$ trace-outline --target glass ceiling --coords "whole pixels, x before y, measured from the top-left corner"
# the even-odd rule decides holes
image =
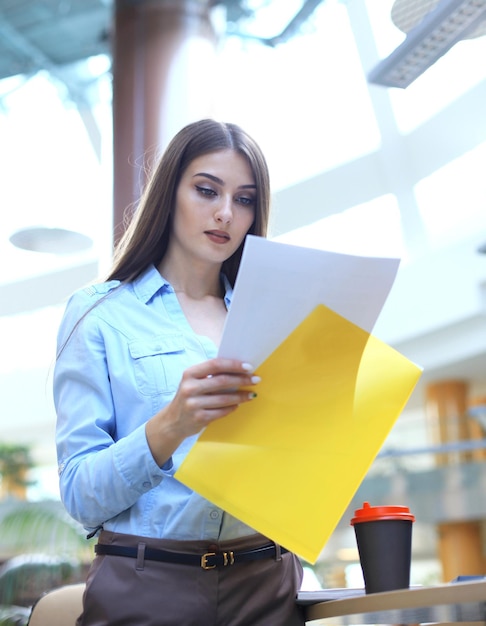
[[[228,36],[221,45],[218,67],[205,72],[201,88],[216,90],[216,117],[241,124],[260,142],[269,161],[274,191],[279,191],[377,150],[388,140],[379,114],[390,114],[381,101],[385,97],[393,118],[395,143],[486,78],[486,65],[477,61],[486,58],[486,37],[459,43],[405,91],[367,86],[364,69],[371,44],[382,58],[400,44],[405,35],[390,22],[391,0],[365,2],[368,24],[363,22],[363,14],[353,15],[352,4],[331,0],[320,5],[300,35],[275,48],[236,36]],[[5,174],[2,187],[2,232],[8,235],[29,225],[67,228],[88,234],[95,242],[95,254],[109,255],[106,245],[111,233],[111,145],[110,90],[107,60],[91,59],[87,65],[93,81],[93,113],[101,135],[101,152],[97,153],[90,141],[84,120],[67,98],[62,86],[43,72],[27,80],[18,77],[0,82],[1,105],[0,116],[0,166]],[[485,225],[484,186],[481,175],[486,149],[484,145],[460,156],[417,183],[412,190],[417,203],[421,227],[425,229],[428,245],[441,245]],[[382,224],[377,235],[379,247],[386,227],[387,254],[407,255],[399,222],[395,218],[397,208],[396,197],[391,193],[350,208],[340,220],[345,234],[347,221],[360,223]],[[18,251],[4,236],[0,242],[0,254],[11,261],[0,270],[0,282],[8,282],[77,261],[73,258]],[[280,32],[274,9],[258,11],[258,23],[249,26],[262,37]],[[281,16],[282,26],[301,3],[287,4]],[[335,217],[322,225],[332,229],[334,243],[338,232]]]

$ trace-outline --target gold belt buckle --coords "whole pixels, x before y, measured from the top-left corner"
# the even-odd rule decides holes
[[[208,558],[212,556],[216,556],[216,552],[209,552],[202,555],[201,560],[201,567],[206,570],[214,569],[217,564],[211,565],[208,564]],[[223,558],[223,566],[233,565],[235,561],[233,550],[228,552],[222,552]]]
[[[201,566],[203,569],[208,570],[212,569],[216,567],[216,565],[208,565],[208,558],[212,556],[215,556],[217,554],[214,552],[210,552],[203,554],[201,557]]]

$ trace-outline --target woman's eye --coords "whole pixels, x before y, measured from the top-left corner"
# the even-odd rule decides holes
[[[216,194],[213,189],[197,185],[196,186],[197,191],[203,195],[207,196],[211,196],[216,195]]]
[[[240,197],[236,200],[240,203],[247,206],[253,206],[255,203],[255,198],[251,197]]]

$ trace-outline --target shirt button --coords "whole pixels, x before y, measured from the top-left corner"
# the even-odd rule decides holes
[[[219,512],[215,510],[212,510],[210,514],[210,518],[214,520],[219,518]]]

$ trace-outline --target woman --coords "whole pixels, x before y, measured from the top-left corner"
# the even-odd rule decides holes
[[[304,624],[294,600],[303,573],[298,559],[175,480],[173,475],[204,427],[216,419],[229,418],[242,402],[255,401],[258,379],[250,364],[216,357],[246,234],[265,236],[269,209],[269,178],[265,160],[257,144],[237,126],[203,119],[182,129],[171,142],[150,179],[134,217],[116,251],[113,268],[106,282],[79,291],[69,301],[59,333],[59,349],[54,378],[54,394],[58,418],[57,439],[61,495],[68,512],[94,534],[99,533],[95,559],[89,572],[80,625],[158,625],[279,626]]]

